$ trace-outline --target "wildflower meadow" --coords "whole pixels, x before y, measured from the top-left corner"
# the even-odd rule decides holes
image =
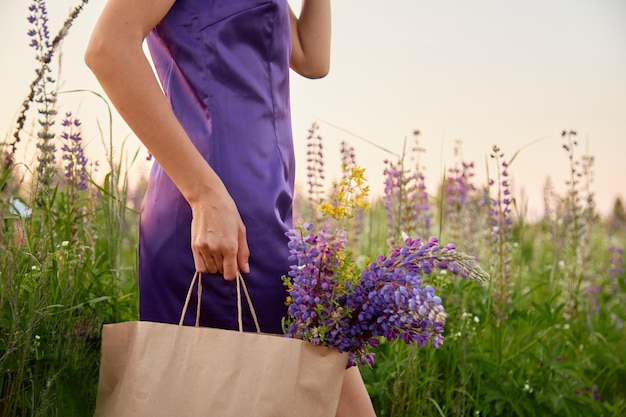
[[[329,185],[322,135],[314,122],[307,137],[307,176],[298,187],[294,214],[300,225],[289,236],[295,267],[286,279],[286,301],[294,313],[285,323],[287,334],[353,352],[379,416],[621,416],[626,414],[626,256],[626,209],[618,198],[611,213],[603,218],[596,211],[593,190],[594,157],[581,150],[576,130],[564,130],[553,157],[569,161],[567,192],[562,196],[546,185],[543,217],[530,221],[519,212],[509,173],[517,152],[496,145],[486,151],[487,183],[476,182],[477,162],[458,159],[435,188],[427,187],[427,174],[420,163],[424,150],[417,130],[401,155],[384,161],[384,192],[380,196],[367,195],[367,169],[360,168],[354,149],[346,141],[340,149],[344,177]],[[23,8],[34,58],[34,78],[23,103],[16,103],[18,115],[11,135],[2,139],[0,182],[0,417],[51,416],[93,416],[97,386],[102,324],[137,319],[137,243],[138,203],[128,171],[137,154],[128,154],[122,138],[113,137],[112,112],[105,98],[92,91],[63,91],[58,77],[62,42],[88,1],[78,1],[56,33],[51,32],[45,0],[34,0]],[[95,95],[108,106],[99,126],[104,157],[98,161],[86,151],[80,109],[69,108],[63,99],[70,94]],[[327,299],[330,310],[322,310],[307,293],[315,258],[326,249],[333,263],[324,288],[340,283],[346,294]],[[27,144],[34,144],[35,156],[19,151]]]

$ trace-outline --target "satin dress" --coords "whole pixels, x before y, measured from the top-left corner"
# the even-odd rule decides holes
[[[292,225],[292,204],[295,172],[289,97],[290,24],[287,0],[177,0],[166,16],[148,36],[147,43],[162,87],[178,119],[197,148],[222,180],[236,203],[247,230],[251,271],[245,278],[263,332],[282,333],[281,320],[286,314],[286,290],[280,278],[289,271],[287,239],[285,233]],[[177,323],[194,270],[190,236],[191,208],[156,161],[150,173],[149,184],[141,207],[139,257],[140,320]],[[203,291],[200,325],[230,329],[237,329],[236,287],[234,281],[227,282],[219,275],[203,274]],[[244,307],[244,326],[247,331],[255,329],[249,312]],[[193,323],[195,312],[195,292],[185,322]]]

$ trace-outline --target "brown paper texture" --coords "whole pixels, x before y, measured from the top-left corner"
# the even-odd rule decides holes
[[[315,417],[334,417],[348,355],[303,341],[274,335],[136,321],[107,325],[103,327],[102,356],[95,417],[277,417],[288,416]]]

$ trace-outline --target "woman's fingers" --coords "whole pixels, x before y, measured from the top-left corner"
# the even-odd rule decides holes
[[[192,207],[193,215],[191,228],[192,246],[195,267],[199,272],[221,273],[226,281],[235,279],[238,271],[249,272],[248,262],[249,254],[245,227],[237,211],[229,207],[221,207],[212,205]]]
[[[246,274],[250,272],[249,261],[249,256],[250,254],[247,242],[246,232],[245,227],[241,228],[240,227],[238,245],[237,259],[237,263],[240,271]]]
[[[218,264],[212,256],[204,256],[198,253],[197,256],[194,252],[194,257],[195,269],[199,272],[210,273],[214,274],[220,272],[220,267],[219,269]]]
[[[226,280],[233,280],[236,278],[238,271],[245,273],[249,273],[249,264],[248,266],[249,252],[245,231],[245,228],[241,222],[238,233],[239,237],[236,243],[236,246],[225,248],[219,261],[218,262],[218,268]]]
[[[229,256],[224,253],[229,251],[225,247],[221,239],[204,239],[200,236],[193,238],[192,236],[192,251],[194,259],[195,268],[200,272],[217,273],[224,273],[224,265]]]
[[[225,280],[234,280],[236,277],[238,269],[237,265],[236,256],[230,256],[223,259],[223,269],[222,274]]]

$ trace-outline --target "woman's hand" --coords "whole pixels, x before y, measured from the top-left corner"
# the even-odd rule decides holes
[[[201,272],[220,273],[228,280],[235,279],[238,269],[244,273],[249,273],[249,251],[246,236],[246,230],[234,202],[228,193],[214,193],[191,203],[193,217],[191,227],[191,242],[195,266],[196,270]]]

